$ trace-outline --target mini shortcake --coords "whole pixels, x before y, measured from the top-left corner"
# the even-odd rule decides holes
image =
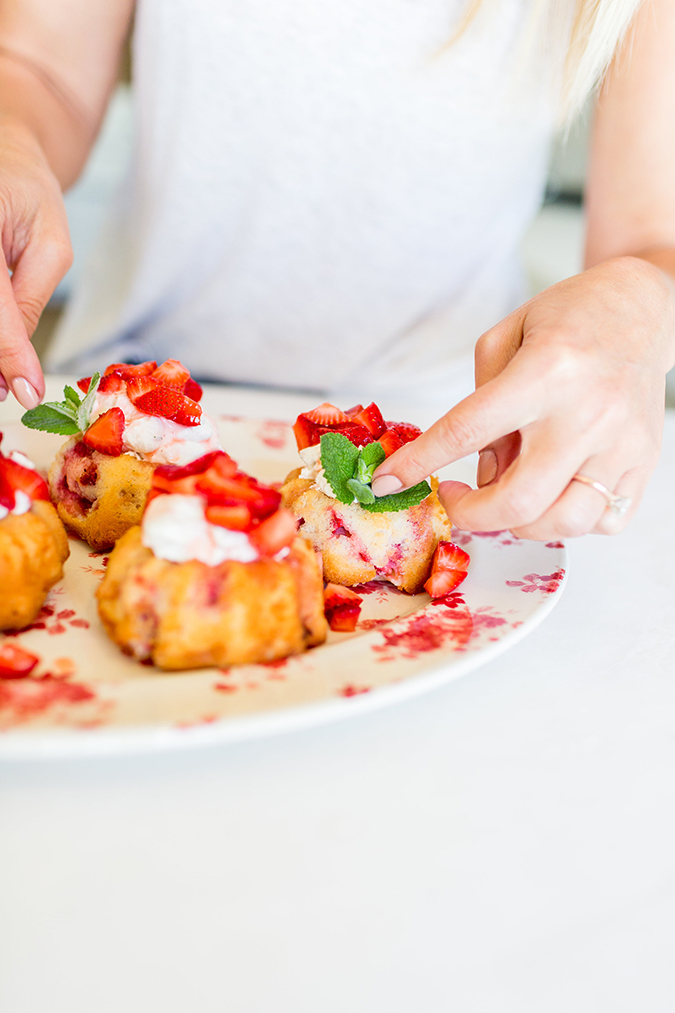
[[[201,389],[178,360],[168,360],[161,365],[151,361],[135,365],[119,363],[109,366],[102,378],[96,376],[77,381],[85,396],[83,401],[72,387],[66,387],[64,402],[44,404],[25,413],[22,421],[29,427],[70,435],[50,468],[49,481],[52,497],[63,523],[97,551],[108,550],[122,534],[140,520],[155,468],[158,464],[185,465],[220,447],[215,425],[200,408]]]
[[[422,433],[417,427],[406,423],[386,423],[374,402],[365,409],[360,405],[345,412],[327,403],[298,417],[294,430],[303,468],[290,473],[282,489],[283,503],[294,513],[300,525],[299,532],[322,554],[325,579],[331,583],[349,586],[380,578],[411,594],[420,591],[427,580],[437,545],[450,537],[451,524],[437,497],[438,482],[434,479],[394,495],[376,498],[371,489],[372,473],[387,456]]]
[[[280,506],[281,494],[239,471],[234,461],[222,452],[214,452],[186,466],[162,465],[156,467],[141,524],[133,527],[117,542],[98,593],[99,613],[108,634],[127,654],[169,670],[273,661],[300,652],[326,639],[321,559],[304,539],[297,536],[296,518]]]
[[[5,456],[0,450],[0,629],[20,629],[33,621],[43,604],[48,591],[63,575],[63,565],[69,554],[68,540],[62,524],[49,498],[48,485],[25,456],[15,451]]]

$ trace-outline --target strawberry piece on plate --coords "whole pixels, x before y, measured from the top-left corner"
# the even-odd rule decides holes
[[[398,433],[392,429],[387,429],[378,439],[378,441],[382,447],[387,458],[402,446],[403,446],[403,442]]]
[[[192,378],[190,376],[184,385],[184,394],[192,400],[196,402],[200,401],[203,395],[203,390],[199,383]]]
[[[83,435],[83,442],[91,448],[109,456],[119,456],[123,450],[123,437],[125,426],[125,417],[121,408],[115,406],[100,415],[89,427]]]
[[[463,582],[466,577],[470,558],[469,554],[453,543],[440,540],[433,557],[430,575],[423,587],[432,598],[438,598],[451,592]]]
[[[18,679],[27,677],[39,662],[39,658],[17,644],[5,641],[0,647],[0,679]]]
[[[139,364],[115,363],[108,366],[105,371],[104,375],[108,375],[112,373],[117,373],[125,380],[130,380],[136,377],[146,376],[152,373],[157,367],[156,361],[147,361]]]
[[[324,591],[324,598],[325,614],[331,630],[339,632],[353,632],[356,627],[362,604],[361,598],[357,593],[346,587],[328,582]]]
[[[222,505],[218,504],[207,504],[205,511],[206,518],[210,523],[224,527],[231,530],[244,531],[248,530],[251,524],[251,513],[247,505],[243,504]]]
[[[297,533],[297,521],[294,515],[288,510],[282,508],[269,516],[249,532],[249,540],[261,555],[272,556],[291,544]]]
[[[353,416],[353,421],[358,424],[364,426],[375,440],[385,431],[387,427],[382,415],[377,405],[373,402],[358,413]]]
[[[83,391],[84,394],[88,393],[89,388],[91,380],[91,376],[79,379],[77,383],[78,388]]]
[[[126,383],[119,373],[114,372],[105,374],[101,379],[98,389],[98,393],[119,393],[126,390]]]
[[[175,359],[168,359],[155,369],[151,375],[155,379],[168,386],[183,390],[187,381],[190,377],[189,370],[180,363],[180,361]]]
[[[193,401],[184,394],[174,388],[159,385],[154,389],[139,395],[131,396],[131,385],[139,381],[133,381],[128,386],[130,391],[129,396],[139,410],[152,415],[163,417],[182,425],[190,427],[199,425],[202,412],[200,405]],[[154,382],[150,376],[143,381],[150,381]]]

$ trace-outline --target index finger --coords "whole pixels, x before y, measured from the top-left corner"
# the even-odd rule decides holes
[[[385,460],[374,473],[372,488],[376,496],[392,493],[416,484],[440,468],[487,446],[497,439],[523,428],[538,419],[543,406],[545,395],[540,382],[540,371],[530,355],[522,353],[511,361],[499,375],[486,383],[452,409],[418,438],[402,447]]]

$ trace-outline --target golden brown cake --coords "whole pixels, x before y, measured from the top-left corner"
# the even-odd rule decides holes
[[[378,578],[388,580],[397,587],[409,593],[419,592],[428,576],[434,552],[439,541],[449,539],[452,526],[437,497],[438,481],[432,480],[432,493],[420,503],[402,511],[386,513],[369,513],[357,503],[345,504],[326,495],[311,480],[299,478],[299,469],[289,475],[281,491],[284,505],[293,512],[300,522],[299,532],[322,554],[325,579],[330,582],[350,586]]]
[[[48,591],[63,575],[63,564],[69,554],[68,541],[62,524],[48,498],[48,489],[44,480],[25,457],[17,453],[6,456],[0,453],[0,629],[19,629],[32,622],[42,606]]]
[[[67,527],[89,544],[94,551],[108,551],[125,531],[140,521],[146,498],[152,483],[153,465],[128,454],[109,456],[87,446],[79,436],[73,436],[59,451],[49,470],[50,491],[60,518]]]
[[[206,457],[204,471],[198,472],[199,462],[185,468],[158,468],[141,526],[135,526],[119,539],[110,557],[106,573],[97,594],[100,616],[109,635],[127,653],[168,670],[272,661],[295,654],[324,641],[328,625],[324,616],[321,560],[304,539],[297,537],[294,519],[279,507],[280,494],[237,471],[234,463],[223,453]]]

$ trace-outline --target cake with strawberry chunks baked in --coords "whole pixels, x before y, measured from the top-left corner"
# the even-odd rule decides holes
[[[100,617],[110,637],[128,654],[167,670],[275,661],[322,643],[326,636],[321,559],[298,533],[294,516],[281,506],[281,494],[242,472],[228,455],[220,450],[184,466],[160,465],[155,469],[141,524],[130,528],[116,543],[97,594]]]
[[[370,487],[374,471],[392,452],[421,435],[421,429],[407,423],[385,422],[377,405],[356,406],[346,412],[326,402],[310,412],[299,415],[293,428],[303,467],[290,473],[282,489],[283,503],[298,519],[300,532],[322,555],[325,579],[331,583],[349,586],[380,578],[409,593],[419,592],[429,577],[433,557],[439,542],[449,540],[451,524],[437,497],[438,481],[432,478],[398,494],[376,498]]]
[[[47,482],[36,470],[32,462],[21,453],[13,451],[6,455],[0,450],[0,596],[0,630],[19,629],[31,623],[43,605],[47,592],[63,575],[63,564],[70,553],[66,533],[50,500]]]
[[[58,512],[65,525],[97,551],[107,551],[130,526],[139,523],[155,467],[160,464],[185,465],[220,447],[216,427],[200,407],[201,389],[178,360],[168,360],[159,366],[153,361],[136,364],[115,363],[109,366],[102,377],[96,375],[77,381],[84,397],[67,385],[63,402],[46,403],[25,413],[22,420],[29,427],[71,436],[57,455],[49,472],[49,486]]]

